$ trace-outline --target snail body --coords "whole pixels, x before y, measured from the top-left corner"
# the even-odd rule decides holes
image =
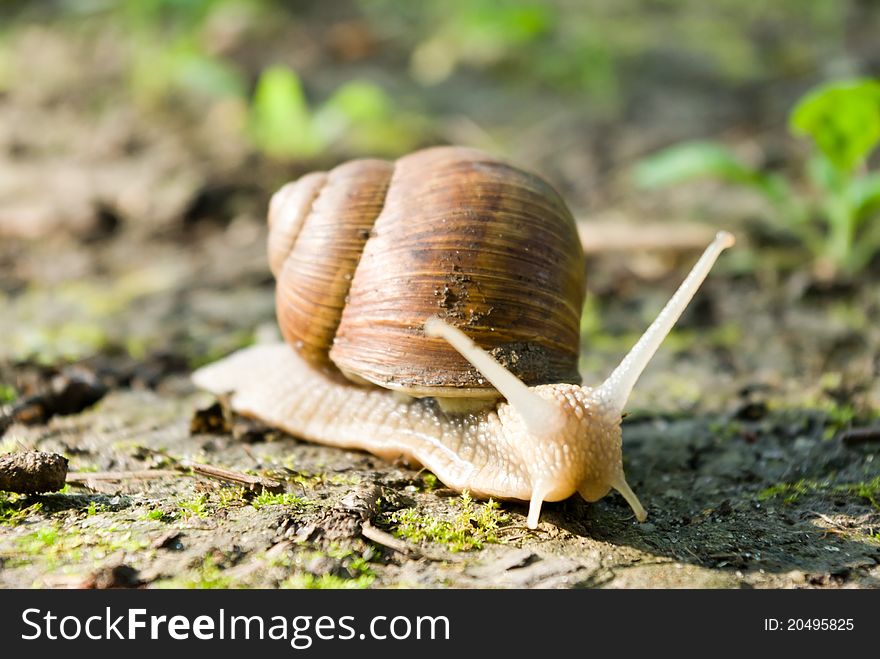
[[[559,501],[576,493],[593,502],[615,488],[627,499],[640,522],[647,514],[627,484],[623,473],[620,420],[632,387],[732,236],[721,231],[653,324],[605,383],[595,388],[581,386],[577,366],[580,312],[584,294],[583,257],[572,217],[557,194],[544,181],[478,151],[441,146],[411,154],[393,163],[375,160],[351,161],[327,173],[312,173],[278,191],[270,206],[269,261],[276,278],[277,315],[286,343],[254,345],[195,372],[196,385],[229,398],[232,409],[308,440],[339,447],[362,449],[389,460],[401,459],[430,468],[445,485],[477,496],[530,501],[528,526],[536,528],[543,501]]]

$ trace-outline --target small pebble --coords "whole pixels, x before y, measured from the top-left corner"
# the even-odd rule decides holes
[[[68,469],[68,460],[63,456],[53,453],[30,451],[29,452],[13,453],[0,456],[0,490],[24,494],[31,494],[56,491],[64,487]]]

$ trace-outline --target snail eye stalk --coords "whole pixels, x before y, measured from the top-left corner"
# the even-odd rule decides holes
[[[523,420],[530,433],[537,435],[553,433],[559,430],[564,422],[562,411],[552,402],[538,395],[513,374],[477,345],[461,331],[437,317],[431,317],[426,320],[424,327],[426,335],[444,339],[485,377],[501,394]]]
[[[623,410],[636,382],[703,282],[720,254],[735,243],[735,238],[730,232],[720,231],[702,255],[676,292],[620,364],[597,390],[601,398],[613,409],[622,414]]]

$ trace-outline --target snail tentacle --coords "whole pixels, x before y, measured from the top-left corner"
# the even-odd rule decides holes
[[[625,479],[621,470],[621,473],[611,480],[610,486],[621,494],[630,506],[639,522],[644,522],[647,518],[647,513],[638,498],[632,490]]]
[[[620,364],[597,390],[610,407],[621,413],[638,379],[705,279],[721,252],[735,243],[734,235],[726,231],[719,231],[714,240],[706,249],[676,292]]]
[[[556,433],[564,423],[560,409],[550,401],[535,394],[532,390],[461,331],[436,316],[427,319],[424,325],[425,333],[429,336],[444,339],[482,374],[499,392],[522,418],[529,431],[536,435]]]

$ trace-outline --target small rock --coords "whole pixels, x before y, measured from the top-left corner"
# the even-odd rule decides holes
[[[151,546],[156,549],[166,549],[174,551],[178,551],[183,549],[183,544],[181,541],[182,535],[180,532],[172,530],[164,533],[154,540]]]
[[[342,570],[341,562],[337,559],[327,556],[316,556],[307,562],[305,566],[306,571],[317,576],[332,575],[339,575]]]
[[[734,414],[735,418],[742,420],[747,420],[751,421],[758,420],[766,416],[768,409],[767,404],[763,401],[750,401],[741,405]]]
[[[114,566],[101,568],[92,574],[84,580],[80,587],[86,589],[134,588],[139,586],[143,583],[137,570],[125,564],[120,564]]]
[[[25,494],[31,494],[56,491],[64,487],[68,468],[68,460],[63,456],[53,453],[31,451],[33,452],[13,453],[0,456],[0,490]]]
[[[107,393],[108,389],[94,373],[82,367],[70,367],[52,377],[46,390],[23,398],[13,406],[9,416],[12,421],[27,425],[44,424],[54,415],[69,415],[78,413],[96,403]]]
[[[362,520],[371,520],[378,512],[378,501],[382,494],[380,488],[373,485],[366,485],[353,490],[340,500],[339,507],[344,510],[354,513]]]
[[[107,388],[92,372],[82,368],[70,368],[63,371],[51,380],[51,392],[49,400],[49,410],[50,414],[66,415],[77,414],[100,400],[107,392]]]

